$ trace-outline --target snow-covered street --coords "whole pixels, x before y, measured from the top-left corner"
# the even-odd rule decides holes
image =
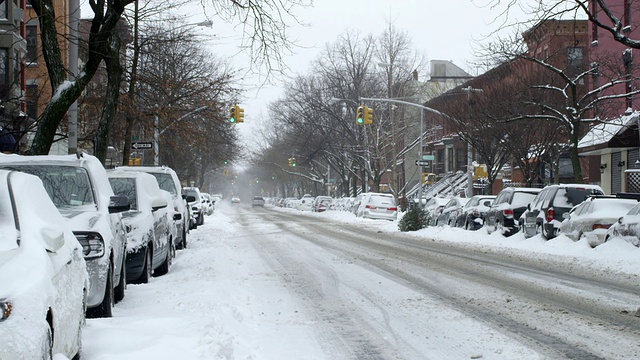
[[[179,252],[169,273],[142,285],[129,285],[124,300],[115,306],[113,319],[88,319],[83,334],[82,360],[125,359],[534,359],[579,358],[631,359],[640,357],[640,319],[635,312],[640,306],[640,250],[622,241],[613,241],[593,249],[562,236],[547,242],[537,237],[525,240],[521,233],[505,240],[500,235],[446,228],[431,228],[412,233],[400,233],[395,222],[364,220],[342,212],[309,213],[277,208],[253,208],[222,202],[202,226],[191,232],[187,249]]]

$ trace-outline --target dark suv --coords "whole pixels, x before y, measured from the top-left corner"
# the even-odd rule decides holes
[[[573,207],[581,203],[592,195],[604,195],[602,188],[596,185],[574,184],[558,184],[545,186],[535,200],[531,202],[523,216],[523,225],[525,237],[531,237],[537,234],[542,234],[543,238],[547,239],[551,239],[557,236],[559,227],[563,220],[563,214],[570,211]]]
[[[498,195],[490,208],[485,215],[485,227],[488,233],[498,230],[505,236],[510,236],[518,232],[520,228],[519,219],[529,204],[542,189],[536,188],[515,188],[509,187],[502,190]]]

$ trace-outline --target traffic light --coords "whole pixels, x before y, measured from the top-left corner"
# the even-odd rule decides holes
[[[237,118],[238,112],[237,114],[238,108],[237,106],[231,106],[230,109],[230,116],[229,120],[231,123],[235,123],[237,121],[238,117]]]
[[[368,108],[367,106],[364,106],[364,116],[363,123],[366,125],[372,124],[373,123],[374,111],[372,108]]]
[[[364,124],[365,114],[365,108],[364,106],[360,106],[357,108],[356,123],[360,125],[363,124]]]
[[[243,123],[244,121],[244,109],[236,105],[236,116],[237,114],[236,122],[239,123]]]
[[[293,163],[293,158],[288,158],[288,166],[291,167]]]
[[[292,158],[292,167],[296,167],[296,159],[294,158]]]

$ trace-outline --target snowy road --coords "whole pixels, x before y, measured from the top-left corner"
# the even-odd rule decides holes
[[[234,207],[223,203],[202,227],[192,233],[190,247],[180,252],[169,274],[144,285],[129,286],[125,300],[116,306],[114,319],[90,319],[84,333],[83,359],[118,359],[151,358],[174,359],[626,359],[640,358],[640,318],[635,316],[640,302],[639,276],[634,273],[620,273],[582,258],[539,254],[464,243],[445,242],[399,233],[377,222],[353,218],[343,222],[323,216],[270,208]],[[461,231],[462,236],[482,236]]]

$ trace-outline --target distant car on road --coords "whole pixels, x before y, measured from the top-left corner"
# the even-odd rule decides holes
[[[255,206],[264,207],[265,203],[265,201],[263,197],[259,196],[254,196],[252,200],[252,207],[257,207]]]
[[[240,199],[239,198],[234,196],[234,197],[231,198],[231,202],[232,204],[236,204],[240,203]]]

